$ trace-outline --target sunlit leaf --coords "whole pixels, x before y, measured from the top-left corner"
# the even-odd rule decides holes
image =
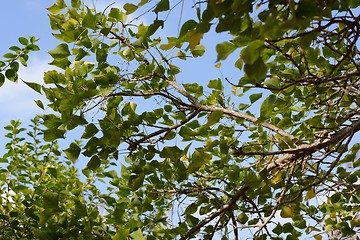
[[[70,52],[67,44],[63,43],[57,46],[57,47],[50,51],[49,50],[49,54],[55,59],[60,58],[65,58],[69,56],[70,56]]]

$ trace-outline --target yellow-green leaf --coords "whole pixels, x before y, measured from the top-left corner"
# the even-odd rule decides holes
[[[316,189],[312,188],[306,193],[305,200],[307,200],[313,198],[316,196],[315,190]]]

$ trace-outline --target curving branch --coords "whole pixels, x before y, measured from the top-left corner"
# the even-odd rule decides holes
[[[339,130],[333,134],[328,138],[322,141],[318,141],[311,144],[307,144],[301,145],[295,149],[291,149],[294,153],[288,153],[272,162],[262,169],[260,173],[264,174],[276,168],[281,167],[302,157],[310,155],[318,150],[323,149],[332,145],[350,136],[354,133],[360,131],[360,119],[356,120],[351,125]]]

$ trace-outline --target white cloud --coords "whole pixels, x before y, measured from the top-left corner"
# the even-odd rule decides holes
[[[19,119],[30,118],[34,117],[36,113],[40,113],[43,111],[35,104],[34,100],[41,99],[42,101],[45,97],[41,95],[30,88],[21,81],[23,80],[29,82],[43,83],[43,78],[44,72],[50,70],[51,66],[48,65],[49,59],[41,59],[33,55],[28,63],[29,67],[25,68],[20,68],[19,73],[19,79],[18,83],[14,83],[8,80],[7,79],[5,83],[0,89],[0,116],[2,116],[1,122],[5,121],[8,122],[12,119]]]

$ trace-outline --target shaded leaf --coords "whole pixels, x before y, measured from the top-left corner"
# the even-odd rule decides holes
[[[219,44],[216,46],[217,56],[217,60],[215,61],[225,60],[228,56],[230,54],[237,48],[234,44],[228,42],[224,42]]]
[[[86,167],[86,169],[92,170],[94,171],[99,168],[101,163],[101,159],[96,155],[94,156],[93,156],[87,164]]]

